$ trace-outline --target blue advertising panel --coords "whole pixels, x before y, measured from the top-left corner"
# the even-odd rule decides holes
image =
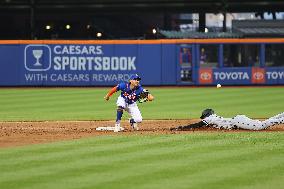
[[[0,85],[3,86],[8,86],[19,85],[20,77],[20,67],[21,67],[20,63],[23,63],[23,58],[21,55],[24,53],[20,53],[19,49],[20,45],[0,45]]]
[[[24,78],[21,84],[28,85],[37,83],[47,85],[55,85],[86,86],[91,85],[96,86],[114,84],[123,81],[127,81],[132,74],[136,73],[139,66],[137,63],[137,53],[138,49],[137,45],[121,45],[118,49],[117,45],[65,45],[60,44],[56,45],[30,45],[26,46],[24,55],[25,57]]]
[[[221,83],[225,85],[246,84],[251,84],[251,69],[249,68],[217,68],[213,69],[213,82],[214,84]]]
[[[26,86],[97,86],[114,85],[123,81],[128,81],[132,74],[140,74],[142,78],[142,83],[146,85],[160,85],[162,81],[161,68],[161,45],[118,44],[90,45],[54,44],[31,44],[29,45],[0,45],[0,52],[1,69],[0,84],[3,86],[9,86],[13,85]]]
[[[271,67],[269,68],[265,68],[266,82],[264,83],[269,84],[284,84],[284,67],[280,68],[282,67],[276,68],[278,67]]]
[[[91,44],[50,44],[46,43],[42,44],[4,44],[0,45],[0,86],[111,86],[123,81],[128,81],[132,74],[138,73],[142,78],[141,84],[146,85],[215,85],[220,82],[223,85],[273,85],[284,84],[284,67],[228,67],[200,68],[196,56],[198,44],[192,43],[185,44],[177,43],[165,43],[162,41],[153,43],[109,44],[106,43],[102,44],[97,43]]]
[[[161,84],[164,85],[176,85],[177,83],[177,57],[176,53],[174,53],[176,50],[176,45],[174,44],[165,44],[161,45],[162,50],[161,55],[161,81],[162,79]]]
[[[268,68],[250,67],[246,67],[244,68],[211,68],[199,69],[199,76],[198,83],[202,85],[210,85],[214,84],[215,85],[218,83],[225,85],[253,85],[276,84],[284,84],[284,68]]]

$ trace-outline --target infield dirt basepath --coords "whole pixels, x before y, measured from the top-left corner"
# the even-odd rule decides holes
[[[107,126],[113,126],[115,121],[55,121],[33,122],[0,122],[0,148],[7,147],[21,146],[31,144],[45,143],[58,141],[65,140],[77,139],[85,137],[93,137],[101,135],[127,135],[164,134],[174,134],[187,133],[189,134],[196,131],[213,132],[247,132],[244,130],[222,130],[211,128],[203,128],[190,131],[185,131],[171,132],[169,129],[172,127],[182,126],[197,122],[198,120],[146,120],[139,125],[140,131],[132,131],[127,121],[122,121],[122,126],[126,129],[124,132],[116,133],[109,131],[96,131],[96,127]],[[262,131],[253,131],[256,132],[265,132],[284,131],[284,124],[281,125],[277,125]]]

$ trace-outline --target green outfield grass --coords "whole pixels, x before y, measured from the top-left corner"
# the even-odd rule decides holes
[[[210,189],[278,189],[283,188],[284,152],[284,135],[280,132],[203,133],[198,131],[190,134],[162,135],[105,136],[62,142],[5,149],[0,149],[0,189],[52,189],[56,188],[65,189],[72,189],[76,188],[85,189],[93,188],[106,189],[124,189],[129,188],[144,189],[191,189],[205,188]]]
[[[192,132],[187,134],[157,135],[134,135],[127,136],[118,134],[111,136],[99,136],[62,142],[32,145],[7,149],[0,149],[0,189],[52,189],[56,188],[65,189],[89,189],[93,188],[106,189],[129,189],[170,189],[174,188],[195,189],[233,189],[276,189],[283,188],[284,152],[284,136],[282,132],[221,132],[216,133],[204,132]],[[149,88],[156,98],[154,102],[139,105],[143,115],[144,119],[184,119],[197,118],[202,110],[209,107],[214,109],[218,114],[230,117],[240,113],[256,118],[269,117],[283,111],[284,103],[284,88],[279,87],[235,88],[157,88]],[[109,88],[49,88],[45,89],[0,89],[0,120],[4,121],[53,120],[106,120],[115,118],[116,100],[117,94],[107,103],[103,98]]]
[[[163,88],[155,87],[149,89],[156,98],[154,102],[141,104],[139,106],[144,119],[181,119],[198,118],[202,110],[209,107],[214,109],[220,116],[231,117],[238,114],[244,114],[253,118],[266,118],[284,111],[284,87],[246,87],[234,88],[224,87],[217,89],[213,87],[209,88]],[[116,101],[118,93],[114,94],[110,101],[106,102],[103,98],[110,88],[52,88],[34,89],[0,89],[0,121],[18,121],[41,120],[107,120],[115,118],[116,110]]]

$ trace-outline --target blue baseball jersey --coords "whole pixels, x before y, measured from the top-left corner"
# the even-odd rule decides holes
[[[123,97],[125,99],[126,103],[131,104],[137,101],[138,100],[138,96],[142,93],[143,89],[143,88],[140,84],[136,87],[132,89],[130,89],[130,83],[128,83],[122,82],[117,85],[117,91],[121,91],[121,97]]]

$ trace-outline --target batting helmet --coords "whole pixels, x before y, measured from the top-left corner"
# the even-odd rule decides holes
[[[202,114],[200,118],[203,119],[213,114],[214,114],[214,110],[212,109],[206,109],[202,111]]]

